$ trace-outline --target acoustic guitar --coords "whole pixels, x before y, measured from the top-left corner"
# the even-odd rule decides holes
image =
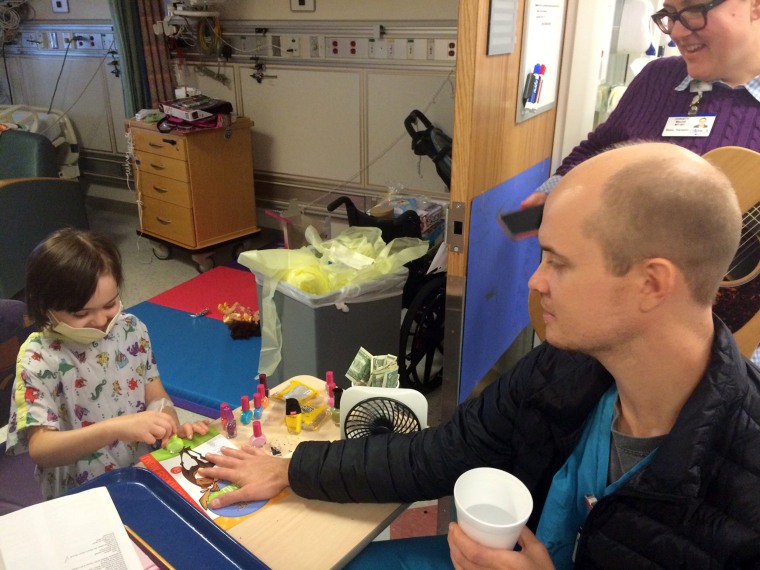
[[[704,158],[724,172],[731,182],[737,195],[740,207],[743,213],[741,241],[739,248],[721,285],[714,308],[715,312],[724,322],[733,333],[741,352],[750,358],[760,342],[760,279],[756,279],[760,271],[760,196],[760,181],[756,177],[760,171],[760,153],[741,147],[727,146],[714,149],[705,154]]]

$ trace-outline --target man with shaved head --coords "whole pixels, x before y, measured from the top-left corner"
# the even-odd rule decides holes
[[[448,532],[449,560],[458,568],[760,568],[760,372],[742,356],[729,330],[712,313],[712,300],[738,246],[742,216],[729,181],[718,169],[690,151],[663,142],[621,146],[585,161],[566,175],[548,198],[538,238],[545,256],[528,284],[540,294],[547,339],[481,394],[461,404],[447,423],[412,434],[387,434],[357,440],[300,443],[291,459],[276,458],[256,450],[223,450],[223,454],[207,456],[217,467],[201,470],[203,475],[233,480],[243,488],[217,498],[218,504],[271,497],[289,485],[295,493],[309,498],[346,502],[418,501],[451,495],[457,477],[471,468],[487,466],[509,471],[524,482],[533,495],[534,510],[514,552],[480,546],[452,522]],[[439,565],[434,538],[375,543],[356,558],[352,567],[368,567],[382,559],[385,566],[401,559],[411,568]]]

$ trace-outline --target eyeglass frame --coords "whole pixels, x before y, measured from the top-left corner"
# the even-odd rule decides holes
[[[704,29],[707,25],[708,21],[707,16],[708,12],[725,2],[727,0],[712,0],[711,2],[687,7],[679,11],[673,12],[668,12],[664,8],[651,15],[651,19],[664,34],[671,35],[672,29],[669,32],[667,28],[662,22],[663,18],[670,18],[673,22],[673,26],[677,21],[688,30],[695,32]],[[704,23],[702,26],[695,29],[686,24],[685,20],[680,16],[685,12],[701,13]]]

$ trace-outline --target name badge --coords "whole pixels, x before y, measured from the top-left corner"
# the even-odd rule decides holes
[[[716,119],[716,115],[695,115],[691,116],[685,115],[675,115],[669,117],[661,136],[680,137],[708,137]]]

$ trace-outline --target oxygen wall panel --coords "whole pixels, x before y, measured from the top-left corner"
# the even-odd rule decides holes
[[[253,136],[254,172],[266,172],[343,181],[351,179],[361,168],[361,141],[360,118],[361,73],[356,70],[339,71],[326,69],[285,68],[272,65],[267,67],[266,76],[261,83],[249,77],[253,70],[241,69],[241,84],[242,112],[254,121]]]
[[[430,193],[444,193],[448,190],[437,173],[433,161],[426,156],[419,158],[411,149],[412,137],[405,131],[404,120],[415,109],[422,111],[433,124],[449,136],[453,134],[454,75],[447,70],[432,72],[422,72],[369,70],[367,74],[367,140],[368,184],[385,187],[390,183],[401,183],[407,189]],[[417,129],[424,130],[424,125],[418,124]]]

